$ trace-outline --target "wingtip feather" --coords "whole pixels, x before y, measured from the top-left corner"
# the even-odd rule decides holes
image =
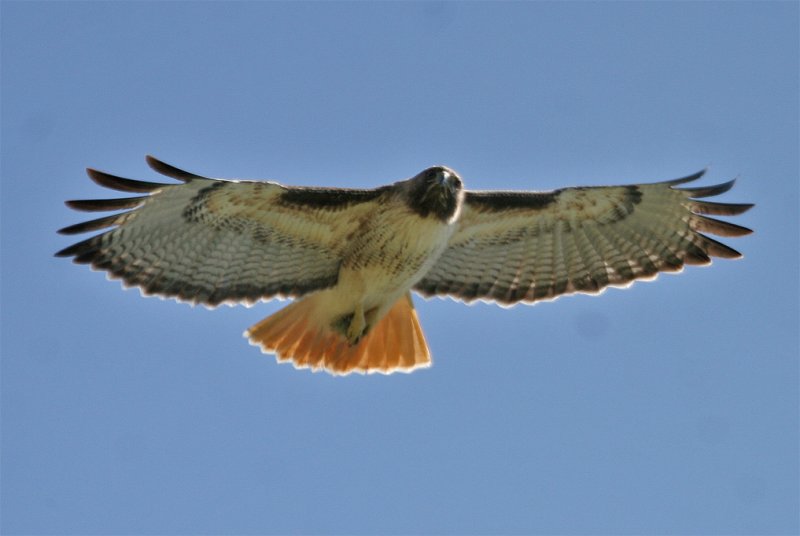
[[[106,199],[98,200],[71,200],[65,201],[65,205],[70,208],[75,210],[87,212],[96,212],[109,211],[134,208],[142,204],[148,198],[144,197],[131,197],[129,198]]]
[[[687,176],[681,178],[670,180],[664,183],[671,186],[676,186],[682,184],[695,181],[705,175],[709,169],[710,166],[706,166],[706,167],[699,171]]]
[[[752,233],[752,229],[738,225],[729,222],[703,216],[695,215],[690,220],[690,225],[694,231],[706,232],[721,236],[732,237],[738,237],[748,235]]]
[[[686,188],[680,188],[679,190],[686,193],[690,198],[701,198],[714,196],[722,194],[730,190],[736,184],[736,179],[731,180],[720,184],[702,187]]]
[[[748,211],[756,205],[749,203],[724,203],[692,200],[690,203],[691,211],[697,214],[706,214],[728,216],[736,216]]]
[[[698,233],[701,238],[701,245],[710,257],[717,257],[727,259],[740,259],[743,255],[738,251],[724,244],[705,235]]]
[[[142,193],[149,193],[169,185],[158,183],[129,179],[117,176],[91,168],[85,168],[88,175],[96,184],[115,190],[127,192]]]
[[[149,167],[155,171],[161,174],[184,182],[188,182],[194,179],[205,178],[201,176],[191,173],[166,163],[158,159],[151,155],[146,155],[145,158]]]
[[[117,225],[124,213],[122,214],[117,214],[87,221],[65,227],[58,230],[57,233],[66,235],[77,234],[91,231],[98,230]]]

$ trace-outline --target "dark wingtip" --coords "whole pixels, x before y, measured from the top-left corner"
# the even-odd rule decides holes
[[[71,257],[75,255],[77,250],[76,248],[77,244],[74,244],[59,251],[54,254],[54,257]]]
[[[145,201],[148,197],[132,197],[128,198],[109,199],[97,200],[69,200],[64,202],[68,207],[76,210],[88,212],[111,211],[137,207]]]
[[[721,220],[714,219],[699,215],[695,215],[690,220],[690,224],[691,228],[697,231],[715,234],[720,236],[737,237],[752,234],[752,229]]]
[[[701,244],[709,256],[730,259],[739,259],[744,256],[738,251],[703,234],[698,233],[702,240]]]
[[[112,215],[68,226],[58,230],[58,234],[78,234],[82,233],[106,228],[117,224],[123,215],[117,214]]]
[[[727,182],[720,184],[703,187],[685,188],[678,189],[688,194],[690,198],[701,198],[719,195],[728,191],[736,184],[736,178]]]
[[[671,186],[675,186],[686,183],[694,181],[700,178],[706,174],[710,166],[706,166],[706,167],[699,171],[693,174],[680,178],[667,181],[665,183]]]
[[[155,171],[161,174],[184,182],[188,182],[194,179],[200,178],[204,178],[204,177],[188,172],[166,163],[150,155],[146,155],[145,158],[148,165]]]
[[[74,262],[81,264],[85,264],[91,262],[98,250],[101,240],[101,234],[76,243],[61,250],[55,253],[55,257],[75,257]]]
[[[148,193],[169,185],[165,184],[157,183],[124,178],[120,177],[91,168],[87,168],[86,171],[88,175],[95,183],[108,188],[120,191],[139,193]]]
[[[694,213],[701,214],[706,214],[730,216],[740,215],[754,207],[756,205],[749,203],[725,203],[691,200],[690,205]]]

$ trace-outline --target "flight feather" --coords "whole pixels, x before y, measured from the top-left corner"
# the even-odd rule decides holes
[[[506,305],[552,299],[569,293],[597,293],[610,286],[626,286],[638,279],[652,279],[660,272],[678,272],[686,265],[710,263],[713,257],[738,258],[739,252],[707,235],[737,237],[750,233],[748,228],[710,216],[737,216],[753,205],[707,201],[731,189],[733,181],[711,186],[686,187],[704,172],[665,182],[619,186],[565,188],[547,192],[467,191],[455,171],[443,166],[430,167],[411,178],[373,189],[293,187],[269,181],[223,180],[193,174],[148,156],[146,161],[155,171],[179,182],[165,183],[128,179],[93,169],[86,170],[93,181],[107,188],[136,195],[112,199],[67,201],[68,207],[85,212],[116,212],[63,228],[63,235],[102,231],[56,253],[105,272],[144,293],[213,306],[223,303],[251,303],[276,297],[294,298],[295,302],[251,327],[245,334],[253,345],[297,366],[336,374],[407,371],[430,366],[430,353],[411,300],[411,290],[426,296],[445,296],[468,302],[480,300]]]

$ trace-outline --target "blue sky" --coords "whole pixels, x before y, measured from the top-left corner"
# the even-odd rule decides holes
[[[426,533],[616,534],[621,533],[748,534],[798,533],[798,4],[794,2],[556,3],[380,3],[2,2],[2,530],[3,534]],[[405,178],[434,163],[456,168],[471,189],[536,189],[671,179],[711,165],[705,185],[740,177],[726,201],[758,203],[735,222],[756,229],[752,236],[726,241],[746,256],[595,297],[571,297],[530,307],[512,308],[416,300],[434,359],[434,368],[407,375],[334,378],[277,364],[241,339],[241,332],[282,304],[210,310],[149,298],[52,254],[71,242],[54,230],[82,219],[62,201],[106,196],[82,171],[89,166],[148,181],[156,177],[143,163],[146,152],[199,173],[218,177],[267,178],[291,183],[367,187]]]

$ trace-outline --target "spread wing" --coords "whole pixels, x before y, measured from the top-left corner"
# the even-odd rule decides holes
[[[660,183],[612,187],[567,188],[550,192],[467,192],[458,227],[442,256],[414,289],[425,296],[444,295],[469,302],[478,299],[506,304],[537,301],[575,292],[596,293],[608,286],[626,286],[636,279],[653,279],[660,271],[679,272],[685,264],[710,264],[710,257],[739,258],[738,252],[702,233],[738,237],[750,233],[749,229],[703,215],[738,215],[753,205],[706,202],[699,199],[727,192],[735,181],[714,186],[695,188],[675,188],[681,184],[699,179],[704,171],[684,178]]]
[[[147,156],[147,162],[158,172],[179,180],[183,184],[163,184],[126,179],[90,169],[87,174],[97,183],[115,190],[149,194],[118,199],[68,201],[67,206],[82,211],[130,210],[61,229],[60,233],[71,234],[114,228],[57,252],[57,256],[74,257],[74,261],[107,271],[112,278],[122,279],[127,285],[140,287],[146,293],[214,306],[224,302],[251,302],[276,296],[295,297],[336,284],[342,255],[347,239],[374,208],[385,189],[364,190],[310,188],[290,188],[271,182],[218,180],[191,174]]]

